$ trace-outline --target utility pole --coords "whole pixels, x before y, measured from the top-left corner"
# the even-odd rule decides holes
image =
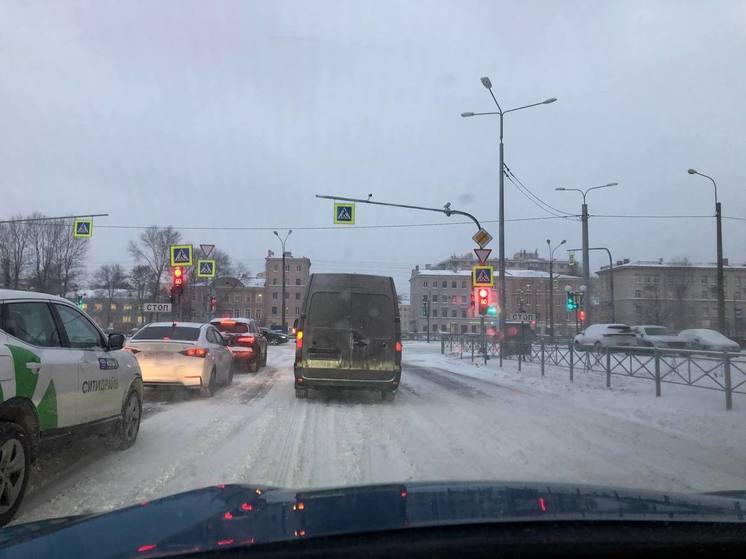
[[[589,213],[586,199],[588,193],[593,190],[617,186],[618,182],[606,183],[608,184],[588,188],[584,190],[576,188],[570,188],[558,187],[554,190],[561,191],[576,191],[581,193],[583,198],[581,217],[582,223],[582,242],[583,264],[583,275],[586,288],[586,295],[588,303],[586,309],[586,319],[585,323],[588,325],[593,323],[591,292],[589,252],[588,225]]]
[[[694,169],[688,169],[688,174],[701,176],[710,180],[714,186],[715,206],[716,228],[716,246],[717,268],[717,283],[718,305],[718,319],[719,329],[721,333],[725,334],[726,328],[725,303],[725,289],[722,238],[721,205],[718,198],[717,185],[715,181],[712,177],[699,172]]]
[[[553,248],[551,246],[551,240],[547,238],[547,244],[550,251],[549,266],[549,314],[550,336],[550,341],[554,342],[554,306],[553,287],[554,289],[553,280],[553,267],[554,253],[558,248],[566,243],[566,240],[562,240],[558,245]]]
[[[489,77],[482,77],[480,81],[489,92],[498,110],[494,112],[465,112],[460,114],[463,118],[488,115],[499,115],[500,122],[499,127],[499,231],[499,275],[500,303],[501,309],[499,317],[500,334],[505,335],[505,318],[507,311],[507,303],[505,269],[505,219],[504,172],[505,174],[503,131],[504,127],[504,114],[541,105],[550,104],[558,100],[554,98],[550,98],[540,102],[504,110],[500,106],[492,90],[492,84]]]
[[[287,239],[293,230],[289,230],[283,239],[275,230],[273,233],[281,241],[282,249],[282,282],[281,319],[283,332],[287,333],[286,316],[286,303],[285,299],[286,293],[286,272],[285,267],[286,255],[285,244]]]

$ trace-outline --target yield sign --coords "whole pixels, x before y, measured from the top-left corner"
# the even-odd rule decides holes
[[[211,254],[215,247],[215,245],[213,244],[200,244],[200,248],[205,258],[209,258]]]
[[[488,258],[491,253],[491,249],[486,249],[480,248],[478,249],[474,249],[474,252],[480,264],[485,264]]]

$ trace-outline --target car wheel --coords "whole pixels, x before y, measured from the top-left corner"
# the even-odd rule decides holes
[[[228,376],[227,380],[226,385],[229,386],[232,384],[234,377],[234,370],[232,362],[228,368]]]
[[[4,525],[11,521],[20,506],[23,499],[28,482],[28,478],[30,471],[30,462],[31,448],[29,435],[16,423],[7,422],[0,425],[0,525]]]
[[[396,391],[390,390],[382,390],[381,392],[382,400],[390,402],[395,400]]]
[[[267,362],[267,353],[266,348],[265,350],[262,354],[262,360],[261,364],[262,366],[266,366]]]
[[[216,372],[214,368],[213,368],[210,374],[210,377],[207,385],[202,387],[200,391],[202,396],[206,398],[212,397],[215,391],[216,383]]]
[[[248,367],[249,372],[254,373],[258,372],[259,365],[259,361],[261,357],[261,355],[257,355],[254,359],[249,362]]]
[[[601,354],[602,354],[604,350],[602,345],[601,342],[597,341],[596,343],[595,341],[593,348],[595,353],[600,355]]]
[[[121,450],[125,450],[133,445],[138,435],[141,421],[142,411],[142,407],[140,398],[135,390],[131,390],[126,400],[122,410],[121,417],[116,421],[108,438],[107,445],[111,448]]]
[[[300,388],[296,388],[295,391],[295,395],[296,399],[306,399],[308,396],[308,390],[306,389]]]
[[[577,341],[574,342],[574,347],[575,351],[582,351],[582,347],[580,343]]]

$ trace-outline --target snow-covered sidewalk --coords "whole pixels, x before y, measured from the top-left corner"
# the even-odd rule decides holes
[[[598,371],[585,371],[581,364],[576,364],[572,383],[568,369],[546,365],[544,378],[539,364],[523,362],[519,372],[517,359],[505,359],[501,369],[497,358],[489,359],[485,366],[482,358],[471,360],[471,356],[464,354],[463,359],[456,353],[440,355],[440,343],[408,342],[404,348],[409,363],[446,369],[455,374],[510,386],[515,389],[553,395],[574,407],[589,409],[657,428],[678,435],[700,439],[733,450],[746,451],[746,396],[733,394],[733,410],[725,411],[725,396],[723,392],[667,383],[662,383],[661,398],[655,397],[655,383],[651,380],[615,375],[611,376],[611,388],[606,388],[606,376]]]

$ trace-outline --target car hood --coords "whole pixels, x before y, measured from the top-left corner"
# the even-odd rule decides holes
[[[705,521],[746,523],[746,492],[726,492],[718,494],[683,494],[627,490],[619,488],[557,484],[481,482],[421,483],[300,490],[245,485],[219,485],[191,491],[101,514],[67,517],[12,526],[0,531],[0,557],[144,557],[328,536],[441,525],[575,520],[632,521]]]

